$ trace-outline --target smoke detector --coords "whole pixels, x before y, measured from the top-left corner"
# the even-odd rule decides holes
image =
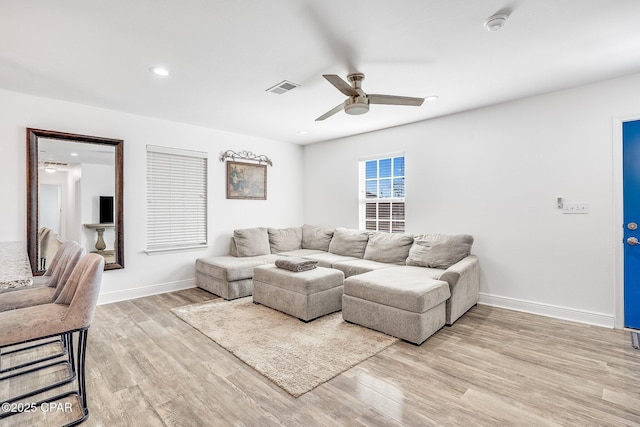
[[[505,24],[509,16],[505,14],[497,14],[490,17],[485,21],[484,25],[487,30],[491,32],[495,32],[501,29]]]

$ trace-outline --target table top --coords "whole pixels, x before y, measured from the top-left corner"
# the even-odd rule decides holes
[[[86,228],[97,229],[101,228],[103,229],[110,228],[114,228],[116,224],[112,223],[99,223],[97,224],[84,224],[82,225]]]
[[[26,249],[26,244],[23,242],[0,242],[0,289],[17,288],[15,287],[31,286],[33,282],[33,277]]]

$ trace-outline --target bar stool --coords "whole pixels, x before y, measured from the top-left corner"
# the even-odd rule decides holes
[[[85,361],[88,332],[95,310],[104,268],[104,258],[91,252],[82,258],[71,274],[54,303],[44,304],[7,311],[0,313],[0,348],[28,343],[46,338],[59,337],[69,343],[68,361],[59,362],[69,365],[70,377],[65,379],[8,399],[0,403],[1,407],[56,388],[74,381],[77,381],[77,390],[66,392],[35,403],[38,408],[44,403],[54,402],[69,396],[77,396],[82,410],[82,417],[66,425],[70,426],[82,423],[89,415],[87,401],[85,377]],[[43,367],[36,367],[32,369],[3,377],[0,382],[28,373],[36,372]],[[0,419],[14,415],[18,412],[0,412]],[[78,336],[77,346],[74,346],[74,335]]]
[[[49,286],[42,286],[34,288],[28,287],[0,295],[0,312],[12,310],[39,305],[53,303],[61,292],[74,269],[85,253],[84,249],[74,242],[70,242],[67,246],[59,252],[63,252],[59,258],[56,268],[56,272],[52,274]],[[0,349],[0,374],[20,369],[65,355],[68,351],[67,342],[63,339],[47,340],[14,349]],[[39,358],[33,359],[27,362],[7,368],[2,368],[2,358],[13,354],[20,353],[42,346],[53,344],[59,342],[61,347],[61,351]]]
[[[66,242],[57,254],[61,255],[54,261],[56,265],[51,267],[56,270],[48,277],[47,284],[35,287],[22,287],[7,293],[0,294],[0,312],[37,305],[53,303],[62,290],[76,266],[85,253],[84,249],[74,242]]]
[[[42,276],[37,276],[33,278],[33,286],[50,286],[52,280],[55,280],[56,275],[60,275],[60,269],[64,268],[63,263],[66,253],[70,248],[74,247],[79,246],[76,242],[72,241],[65,241],[60,247],[55,254],[51,261],[50,265]]]

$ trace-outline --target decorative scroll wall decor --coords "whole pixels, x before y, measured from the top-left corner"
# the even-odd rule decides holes
[[[227,159],[235,160],[238,159],[244,160],[255,161],[260,164],[264,163],[270,166],[274,166],[272,162],[266,155],[257,155],[249,151],[243,150],[239,152],[236,152],[232,150],[228,150],[220,154],[219,161],[223,162]]]
[[[227,199],[243,199],[266,200],[267,192],[267,165],[273,166],[272,161],[265,155],[257,155],[249,151],[244,150],[239,152],[228,150],[220,154],[219,161],[224,162],[227,160],[232,160],[226,162],[227,170],[227,185],[226,189]],[[236,159],[252,161],[258,163],[235,162]]]

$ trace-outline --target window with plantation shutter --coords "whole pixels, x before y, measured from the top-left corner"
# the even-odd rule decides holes
[[[147,252],[203,247],[207,245],[207,153],[147,145],[147,231],[146,248]]]
[[[359,163],[359,225],[361,229],[391,232],[405,232],[405,161],[404,154],[386,157],[362,160]]]

